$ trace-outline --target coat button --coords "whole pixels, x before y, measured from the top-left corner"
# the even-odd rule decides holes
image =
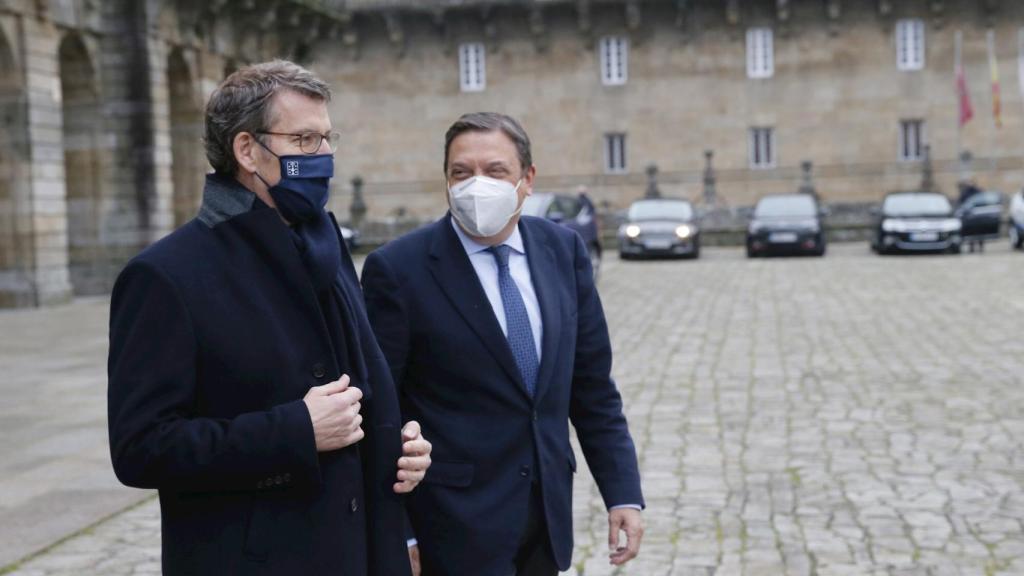
[[[532,415],[532,419],[535,423],[538,419],[538,415],[536,411],[533,411]]]
[[[315,363],[312,369],[312,373],[314,377],[318,379],[323,377],[326,373],[324,365],[321,363]]]
[[[353,513],[357,512],[358,508],[359,508],[357,499],[355,498],[354,497],[351,501],[350,506],[351,512]]]
[[[520,475],[523,477],[528,477],[530,474],[530,466],[526,465],[522,465],[520,471]]]

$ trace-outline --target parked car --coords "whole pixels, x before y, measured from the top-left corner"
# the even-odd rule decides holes
[[[964,242],[972,247],[976,244],[983,246],[985,240],[998,238],[1002,221],[1003,194],[996,191],[979,191],[965,199],[954,211],[954,215],[961,220],[961,236]]]
[[[884,199],[880,208],[875,210],[876,218],[875,229],[871,244],[872,249],[880,254],[896,252],[921,252],[926,251],[960,253],[962,241],[961,229],[962,225],[961,220],[955,216],[953,208],[948,198],[942,194],[931,192],[898,192],[888,194]]]
[[[525,199],[522,210],[525,215],[541,217],[563,225],[579,233],[587,248],[595,278],[599,275],[603,249],[600,239],[600,231],[597,212],[593,203],[586,194],[561,194],[536,192]]]
[[[1008,232],[1011,248],[1016,249],[1024,249],[1024,189],[1013,195],[1010,201],[1008,224]]]
[[[748,258],[773,254],[804,254],[823,256],[826,251],[826,242],[823,227],[824,210],[813,196],[806,194],[780,194],[762,197],[756,205],[746,233],[746,250]]]
[[[360,235],[358,231],[344,226],[339,226],[342,237],[346,244],[346,245],[350,252],[356,248],[359,244],[359,237]]]
[[[617,231],[620,259],[626,259],[645,256],[664,256],[698,258],[700,251],[700,230],[695,211],[690,201],[680,199],[662,198],[658,199],[645,199],[634,202],[627,212],[626,220]]]

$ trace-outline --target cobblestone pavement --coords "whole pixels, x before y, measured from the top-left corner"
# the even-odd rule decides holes
[[[644,513],[647,529],[640,558],[615,571],[607,564],[606,515],[592,479],[582,464],[575,486],[576,553],[571,574],[676,575],[1024,575],[1024,255],[996,246],[984,255],[877,258],[860,245],[833,246],[827,258],[747,260],[735,249],[706,249],[700,261],[607,262],[600,285],[616,351],[615,371],[639,451],[648,507]],[[60,574],[146,574],[159,572],[158,507],[151,500],[55,546],[13,571],[20,576]]]

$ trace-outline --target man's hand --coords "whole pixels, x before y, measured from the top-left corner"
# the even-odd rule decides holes
[[[644,530],[640,511],[633,508],[617,508],[609,511],[609,535],[608,539],[610,554],[610,563],[614,565],[621,565],[636,557],[638,554]],[[619,530],[625,531],[627,539],[626,546],[619,546]]]
[[[412,576],[421,576],[420,554],[418,545],[413,545],[408,548],[409,556],[410,559]]]
[[[398,482],[393,485],[395,493],[402,494],[411,492],[424,477],[431,463],[430,454],[433,446],[422,437],[420,426],[416,421],[409,421],[402,430],[403,450],[403,455],[398,461],[398,470],[397,474]]]
[[[309,411],[313,427],[317,452],[323,452],[337,450],[359,442],[365,435],[361,428],[362,416],[360,415],[362,392],[357,388],[349,386],[350,379],[348,375],[344,375],[338,380],[324,385],[311,388],[303,399]]]

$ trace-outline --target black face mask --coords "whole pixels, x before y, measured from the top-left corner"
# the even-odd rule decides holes
[[[279,156],[262,143],[257,140],[265,149],[279,159],[281,177],[279,182],[272,186],[256,172],[256,176],[265,184],[279,211],[284,218],[291,223],[303,222],[317,217],[319,212],[323,211],[329,196],[329,183],[334,174],[333,154],[309,155],[291,155]]]
[[[280,215],[290,223],[294,240],[312,284],[318,292],[329,288],[337,275],[341,259],[341,250],[337,230],[325,209],[329,194],[329,183],[334,171],[332,154],[314,155],[293,155],[279,156],[257,140],[269,152],[280,159],[281,179],[276,185],[271,186],[256,172],[257,177],[266,185]]]

